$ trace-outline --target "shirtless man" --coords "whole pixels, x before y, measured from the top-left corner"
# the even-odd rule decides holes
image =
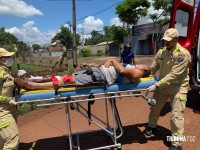
[[[103,82],[109,85],[116,83],[117,79],[119,75],[123,76],[123,83],[138,82],[139,82],[140,78],[143,77],[147,77],[149,76],[151,71],[149,69],[146,65],[135,65],[137,66],[128,65],[124,67],[114,59],[110,59],[105,62],[103,66],[97,67],[91,67],[91,69],[85,70],[84,70],[63,76],[52,76],[52,77],[48,79],[40,80],[39,83],[36,81],[33,82],[24,80],[20,78],[16,78],[15,81],[17,85],[21,88],[30,89],[47,89],[55,87],[61,85],[66,84],[87,85],[91,84],[95,82]]]

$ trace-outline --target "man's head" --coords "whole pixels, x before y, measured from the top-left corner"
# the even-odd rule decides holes
[[[127,51],[131,49],[131,45],[130,44],[126,44],[124,47],[124,51],[125,50]]]
[[[151,69],[149,68],[148,70],[144,70],[144,73],[142,77],[144,78],[145,77],[149,77],[151,73]]]
[[[164,43],[167,49],[170,49],[176,45],[178,41],[179,35],[178,31],[176,29],[172,28],[171,28],[167,30],[166,30],[162,39],[163,41],[164,39]]]
[[[0,48],[0,63],[6,66],[6,67],[10,67],[12,64],[13,63],[12,56],[14,56],[15,52],[9,52],[3,48]]]
[[[148,66],[141,64],[137,65],[136,64],[136,68],[137,68],[141,70],[143,70],[143,76],[141,77],[149,77],[151,73],[151,70]]]

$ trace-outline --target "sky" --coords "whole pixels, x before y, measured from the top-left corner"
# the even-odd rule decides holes
[[[42,45],[46,45],[51,43],[51,40],[59,30],[61,26],[67,26],[72,25],[72,0],[0,0],[0,27],[4,27],[6,31],[11,33],[15,35],[19,40],[31,45],[36,43]],[[104,26],[116,25],[117,26],[122,26],[117,14],[115,14],[115,7],[119,4],[123,2],[123,0],[76,0],[76,32],[83,37],[87,38],[90,34],[92,30],[94,30],[102,32]],[[148,19],[141,19],[138,24],[142,24],[148,22],[152,22]],[[148,11],[153,12],[153,8],[150,8]]]

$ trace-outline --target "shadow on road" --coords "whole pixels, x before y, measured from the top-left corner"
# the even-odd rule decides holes
[[[170,102],[166,102],[166,103],[162,109],[160,113],[160,116],[164,116],[171,111]]]
[[[195,90],[190,90],[189,92],[188,90],[187,99],[186,107],[193,109],[193,112],[199,112],[200,110],[200,102],[199,98],[200,96],[199,91]]]
[[[146,137],[143,133],[139,128],[142,127],[147,127],[147,123],[142,123],[144,124],[139,124],[127,126],[123,127],[124,133],[124,135],[117,141],[122,144],[122,146],[126,144],[136,143],[145,144],[150,140],[162,140],[165,145],[169,147],[169,143],[167,143],[167,141],[166,136],[170,136],[170,131],[164,127],[158,126],[155,135],[156,136]],[[62,136],[58,137],[43,139],[34,142],[28,143],[20,143],[19,148],[19,150],[68,150],[69,148],[68,136]],[[80,141],[79,140],[81,149],[85,149],[99,147],[108,145],[112,145],[113,143],[110,137],[103,131],[96,131],[88,133],[83,133],[79,135]],[[76,145],[76,136],[73,136],[74,145]]]

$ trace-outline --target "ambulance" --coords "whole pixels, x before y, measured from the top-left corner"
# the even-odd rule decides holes
[[[179,43],[184,47],[188,49],[192,57],[192,61],[190,67],[190,84],[191,88],[200,91],[200,0],[174,0],[173,3],[173,10],[170,23],[171,27],[176,28],[179,32],[180,36],[179,39]]]

